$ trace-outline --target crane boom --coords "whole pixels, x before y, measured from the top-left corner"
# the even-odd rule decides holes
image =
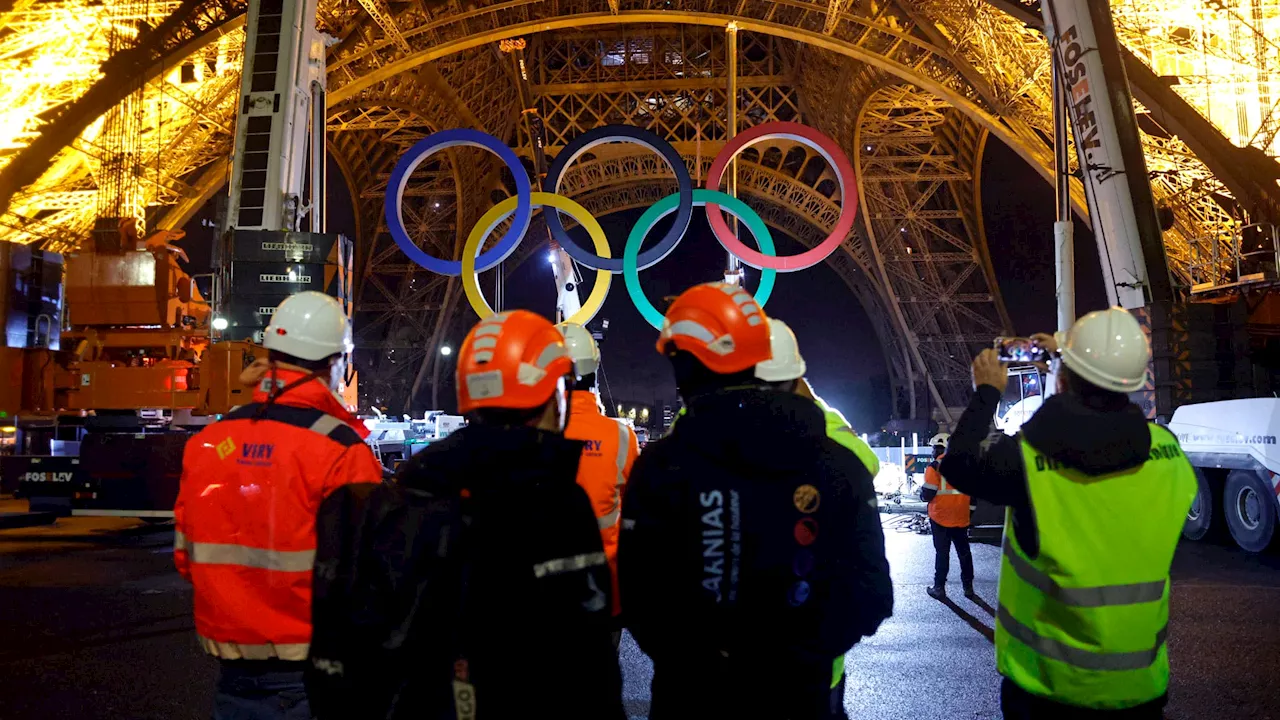
[[[324,44],[316,28],[316,0],[250,0],[247,11],[246,42],[236,134],[236,150],[232,165],[231,195],[228,216],[230,225],[241,230],[296,231],[303,211],[301,205],[308,176],[304,173],[310,116],[313,103],[324,101],[315,90],[322,87],[325,76]],[[316,129],[313,145],[324,135],[322,127]],[[313,206],[318,208],[320,199],[313,188]]]
[[[1060,74],[1086,196],[1110,304],[1132,309],[1146,306],[1148,302],[1163,303],[1172,300],[1172,286],[1165,259],[1161,229],[1142,151],[1141,139],[1116,33],[1107,0],[1044,0],[1042,7],[1055,65]]]

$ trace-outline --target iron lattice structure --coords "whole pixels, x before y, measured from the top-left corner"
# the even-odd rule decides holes
[[[361,388],[370,403],[395,405],[438,383],[440,337],[467,318],[459,284],[411,265],[391,241],[382,221],[382,193],[393,164],[408,145],[436,129],[473,126],[505,139],[524,157],[530,174],[575,135],[604,122],[643,126],[674,142],[697,179],[729,137],[731,104],[740,129],[774,119],[803,121],[838,139],[858,169],[861,211],[855,230],[828,261],[873,320],[903,414],[961,404],[968,381],[962,360],[1009,324],[990,266],[981,209],[981,162],[986,142],[1004,141],[1048,180],[1053,176],[1048,52],[1036,5],[1015,0],[565,0],[321,1],[319,25],[336,40],[329,48],[329,143],[356,206]],[[0,10],[0,239],[72,249],[92,227],[102,191],[130,169],[131,205],[146,228],[178,228],[226,184],[245,13],[242,0],[178,0],[146,3],[10,0]],[[1277,0],[1230,4],[1199,0],[1124,0],[1115,6],[1157,201],[1172,211],[1174,225],[1166,234],[1167,262],[1177,278],[1189,283],[1191,247],[1207,238],[1226,242],[1241,217],[1280,219],[1277,162]],[[414,239],[432,254],[456,257],[474,220],[511,189],[510,173],[483,152],[459,148],[423,164],[411,182],[404,213]],[[839,213],[838,192],[826,163],[803,146],[756,146],[738,162],[738,191],[774,228],[809,246],[825,237]],[[647,205],[674,189],[671,175],[657,158],[624,145],[598,148],[567,172],[561,188],[597,214]],[[102,123],[126,110],[136,125],[129,147],[101,147]],[[537,223],[509,269],[534,251],[546,232]],[[730,67],[728,45],[737,40],[737,63]],[[1077,185],[1072,198],[1083,216],[1083,194]],[[737,95],[729,99],[729,75],[736,75]]]

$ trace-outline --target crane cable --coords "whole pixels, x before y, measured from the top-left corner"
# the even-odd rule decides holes
[[[614,411],[616,416],[620,418],[620,414],[615,411],[617,407],[613,402],[613,397],[604,370],[602,357],[597,365],[598,386],[608,403],[606,407],[610,410]]]
[[[495,312],[499,313],[503,311],[505,302],[505,262],[501,262],[496,269],[494,281],[495,282],[494,301]]]

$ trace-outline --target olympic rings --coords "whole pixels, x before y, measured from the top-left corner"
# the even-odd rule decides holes
[[[815,150],[824,157],[834,170],[841,188],[842,205],[840,215],[830,235],[821,243],[807,251],[793,256],[771,258],[744,245],[729,228],[718,206],[710,203],[705,206],[709,223],[715,235],[725,249],[749,265],[761,269],[774,269],[785,272],[799,271],[814,266],[835,251],[852,230],[856,217],[858,200],[854,172],[847,156],[833,140],[811,128],[793,122],[771,122],[756,126],[735,136],[715,158],[708,172],[706,187],[713,190],[719,189],[725,169],[747,146],[763,140],[784,139],[801,143]]]
[[[475,130],[460,128],[433,133],[410,148],[394,167],[385,196],[384,213],[388,229],[394,241],[409,258],[427,270],[447,276],[464,275],[462,263],[432,257],[418,247],[407,234],[401,214],[401,206],[406,185],[413,172],[428,157],[438,151],[454,147],[465,146],[477,147],[494,153],[505,163],[514,177],[516,188],[515,219],[498,244],[478,259],[479,271],[485,271],[496,266],[508,257],[519,244],[529,227],[532,214],[531,184],[526,171],[515,153],[494,136]]]
[[[617,141],[627,141],[643,146],[662,156],[676,176],[679,202],[675,221],[664,237],[654,247],[638,256],[638,268],[643,270],[657,264],[673,250],[683,237],[692,219],[693,185],[687,168],[679,152],[669,143],[650,131],[628,125],[606,125],[588,131],[576,137],[557,154],[549,169],[544,182],[544,189],[557,194],[564,170],[577,158],[597,145]],[[554,239],[574,260],[591,269],[620,273],[624,270],[622,260],[598,256],[583,249],[570,237],[556,213],[545,213],[545,221]]]
[[[484,240],[498,224],[520,207],[519,196],[513,196],[504,200],[484,214],[473,228],[463,249],[461,277],[464,291],[471,306],[483,320],[495,313],[484,297],[478,283],[477,256]],[[609,257],[610,251],[608,239],[598,221],[581,205],[569,198],[545,192],[531,192],[531,203],[532,207],[552,208],[567,213],[583,226],[592,240],[597,254],[605,258]],[[597,270],[596,280],[591,293],[578,312],[567,318],[566,322],[585,325],[598,313],[604,303],[611,285],[612,274],[605,270]]]
[[[579,246],[565,230],[558,213],[546,210],[543,215],[555,241],[577,262],[598,272],[590,297],[568,321],[586,325],[603,306],[614,273],[622,273],[632,302],[650,324],[661,328],[662,316],[641,292],[638,273],[667,257],[687,232],[695,205],[703,205],[716,239],[729,253],[764,272],[754,297],[762,307],[773,290],[777,272],[790,272],[810,268],[833,253],[853,229],[858,203],[854,172],[847,156],[833,140],[811,128],[791,122],[770,122],[747,130],[728,142],[711,164],[704,189],[694,189],[687,167],[673,146],[648,130],[614,124],[590,130],[571,141],[554,159],[543,186],[551,192],[535,192],[517,154],[492,135],[469,129],[439,131],[418,142],[396,163],[383,201],[387,225],[395,242],[409,258],[426,269],[447,276],[461,276],[468,302],[482,318],[494,314],[478,285],[477,274],[495,267],[512,254],[526,234],[535,206],[567,213],[585,228],[595,247],[594,254]],[[841,212],[830,235],[814,248],[794,256],[778,257],[769,231],[763,220],[743,202],[718,191],[726,168],[745,148],[759,141],[781,139],[805,144],[823,156],[835,172],[841,191]],[[414,244],[405,229],[400,209],[406,187],[414,170],[434,152],[458,146],[478,147],[497,154],[512,172],[517,192],[484,214],[471,230],[460,262],[432,257]],[[598,145],[617,141],[634,142],[659,154],[675,174],[678,190],[647,209],[629,233],[622,259],[611,258],[608,240],[598,221],[580,204],[556,193],[565,170],[577,158]],[[639,252],[654,224],[673,212],[677,214],[670,230],[650,251]],[[728,212],[747,225],[760,250],[747,247],[728,227],[723,212]],[[507,216],[513,216],[512,224],[496,245],[485,254],[479,252],[486,238]]]
[[[629,234],[622,259],[624,281],[631,300],[643,317],[655,328],[661,329],[664,315],[654,307],[644,294],[639,282],[637,254],[649,231],[663,218],[676,210],[680,199],[677,193],[665,197],[649,208],[639,219]],[[693,204],[710,207],[712,203],[718,203],[745,224],[759,245],[762,252],[771,257],[777,256],[769,229],[760,216],[742,201],[719,191],[696,188],[693,192]],[[756,303],[763,309],[774,288],[777,271],[773,269],[764,269],[760,283],[754,295]]]

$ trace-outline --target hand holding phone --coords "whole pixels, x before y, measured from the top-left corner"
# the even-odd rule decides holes
[[[975,390],[983,385],[987,385],[996,389],[999,393],[1003,394],[1008,382],[1008,365],[1000,360],[998,349],[989,348],[981,352],[974,360],[972,364],[972,370]]]
[[[1033,338],[1023,338],[1019,337],[1005,338],[1001,337],[994,340],[994,347],[998,354],[1001,362],[1010,363],[1043,363],[1048,361],[1050,352]]]

